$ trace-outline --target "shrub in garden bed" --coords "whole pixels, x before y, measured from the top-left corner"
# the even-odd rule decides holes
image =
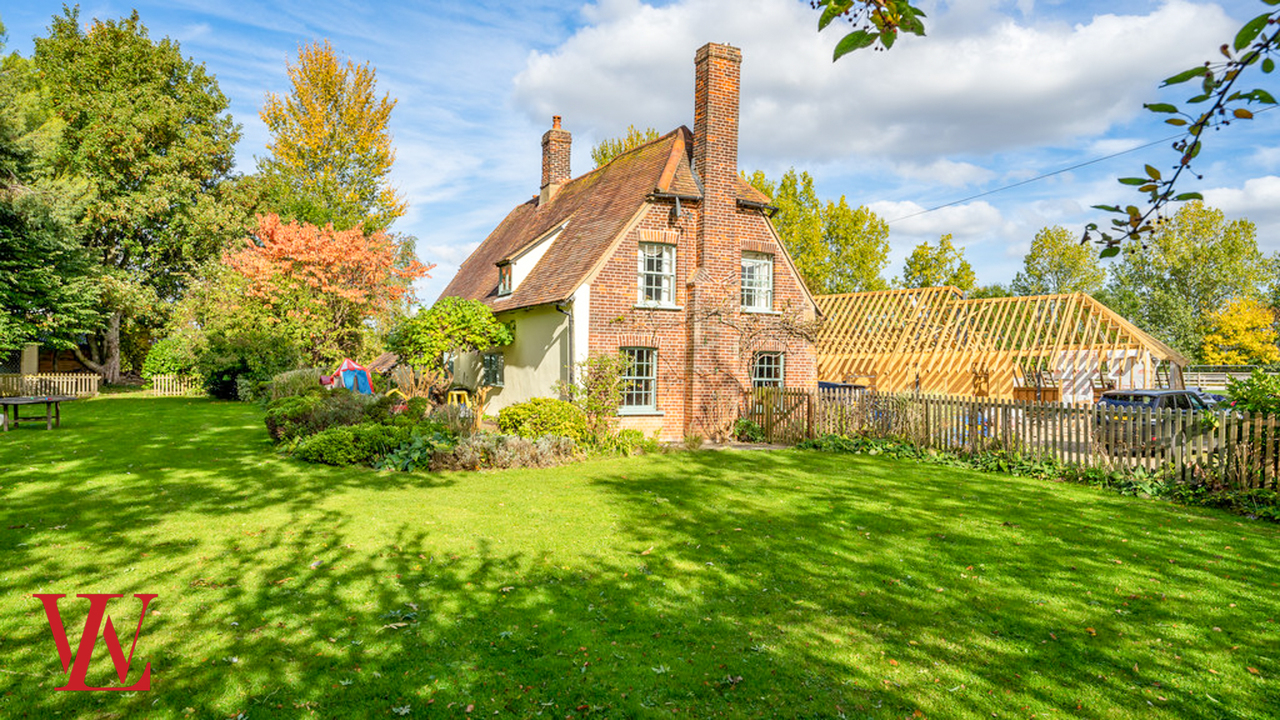
[[[562,464],[576,458],[578,445],[570,438],[548,435],[532,440],[518,436],[478,433],[459,441],[454,447],[437,452],[432,458],[431,470],[475,470],[487,468],[548,467]]]
[[[740,441],[754,443],[762,443],[767,441],[763,428],[755,422],[744,418],[740,418],[734,423],[733,433],[734,437]]]
[[[303,368],[277,374],[267,383],[265,395],[268,400],[275,400],[287,397],[318,393],[324,389],[320,382],[320,377],[324,374],[323,370],[316,368]]]
[[[309,394],[283,397],[268,404],[265,422],[272,439],[276,442],[311,435],[336,426],[355,425],[365,420],[366,410],[375,402],[373,398],[343,389],[328,391],[320,391]]]
[[[596,446],[597,450],[606,453],[614,453],[627,456],[641,453],[650,454],[662,452],[664,446],[655,439],[647,437],[639,430],[631,429],[622,429],[615,435],[611,435],[599,441]]]
[[[549,398],[535,398],[528,401],[512,405],[502,409],[498,417],[498,427],[504,433],[528,439],[534,439],[549,435],[566,438],[580,444],[591,440],[586,416],[581,409],[567,402]]]
[[[305,461],[338,466],[353,465],[370,465],[382,459],[409,441],[412,429],[372,423],[365,423],[351,426],[332,427],[303,439],[295,451],[295,457]]]

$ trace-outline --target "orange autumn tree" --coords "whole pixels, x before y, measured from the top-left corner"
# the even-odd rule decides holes
[[[223,263],[247,280],[246,295],[264,304],[269,318],[309,350],[315,363],[327,363],[358,352],[364,333],[372,319],[391,313],[413,301],[411,282],[425,276],[434,267],[406,257],[396,239],[380,231],[366,235],[359,229],[337,231],[330,225],[322,228],[306,223],[283,223],[276,214],[259,216],[254,236],[246,240],[245,248],[225,254]]]

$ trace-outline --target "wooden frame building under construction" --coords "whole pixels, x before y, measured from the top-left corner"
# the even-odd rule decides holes
[[[818,377],[821,381],[854,383],[885,392],[911,391],[1065,402],[1091,402],[1102,390],[1183,386],[1182,371],[1189,360],[1084,293],[979,299],[966,299],[956,287],[938,287],[820,296],[815,299],[825,321],[817,337]]]

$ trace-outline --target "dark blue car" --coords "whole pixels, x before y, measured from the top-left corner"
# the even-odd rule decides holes
[[[1096,405],[1094,435],[1108,453],[1124,450],[1135,451],[1168,448],[1205,432],[1206,426],[1197,422],[1184,421],[1177,435],[1168,424],[1161,421],[1160,416],[1165,411],[1190,414],[1213,409],[1197,392],[1188,390],[1151,389],[1147,390],[1115,390],[1105,392]],[[1143,421],[1134,410],[1150,409],[1153,415],[1149,421]]]

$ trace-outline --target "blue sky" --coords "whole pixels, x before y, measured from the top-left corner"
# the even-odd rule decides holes
[[[328,38],[340,53],[378,69],[379,88],[399,101],[390,121],[398,155],[392,179],[411,205],[394,229],[416,235],[421,259],[439,266],[419,287],[420,300],[432,302],[461,262],[512,207],[538,192],[541,135],[557,113],[574,136],[573,173],[590,170],[590,146],[634,124],[666,131],[692,122],[692,60],[696,48],[708,41],[731,43],[744,51],[740,167],[777,176],[791,166],[813,173],[821,196],[870,207],[891,223],[892,278],[913,246],[952,232],[984,284],[1012,280],[1037,229],[1057,223],[1079,232],[1087,222],[1105,219],[1089,205],[1133,201],[1137,196],[1114,182],[1149,163],[1164,169],[1177,160],[1167,143],[926,214],[914,213],[1168,137],[1170,129],[1140,105],[1160,99],[1159,80],[1214,56],[1244,20],[1266,9],[1256,0],[1217,3],[1186,0],[920,0],[929,17],[927,39],[906,38],[889,53],[860,52],[833,64],[829,56],[838,31],[816,32],[816,15],[805,0],[599,0],[593,3],[478,0],[463,2],[185,2],[82,4],[82,18],[115,18],[136,7],[153,37],[170,37],[216,75],[244,135],[237,149],[238,171],[249,172],[268,141],[257,113],[267,92],[287,92],[286,66],[301,44]],[[1198,167],[1205,180],[1187,184],[1230,215],[1257,223],[1260,247],[1280,252],[1280,111],[1211,135]],[[0,8],[10,50],[28,54],[61,2],[8,0]]]

